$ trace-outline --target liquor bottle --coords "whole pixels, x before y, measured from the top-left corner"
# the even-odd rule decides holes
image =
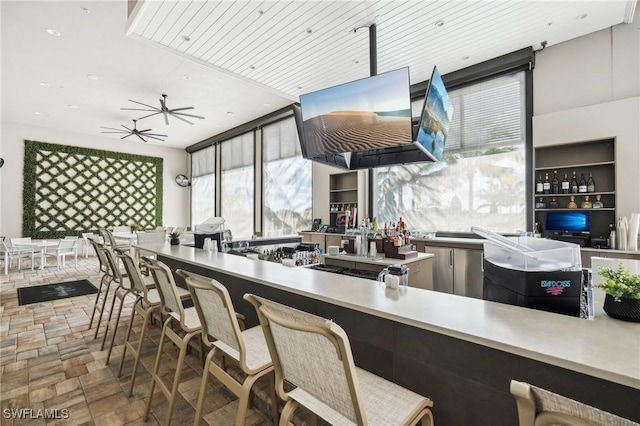
[[[581,178],[579,182],[578,188],[578,192],[581,193],[586,193],[587,191],[587,183],[585,179],[584,173],[581,173]]]
[[[538,201],[535,204],[535,208],[538,209],[544,209],[546,208],[546,204],[544,202],[542,197],[539,197]]]
[[[608,241],[610,250],[611,249],[615,249],[616,247],[616,232],[613,226],[613,224],[609,224],[610,233],[609,236],[609,241]]]
[[[533,236],[536,238],[540,238],[541,236],[541,231],[540,226],[538,222],[536,222],[534,226],[533,232]]]
[[[557,209],[558,207],[558,203],[556,199],[556,197],[552,197],[552,198],[549,204],[549,208],[552,209]]]
[[[599,194],[597,195],[596,196],[596,200],[593,204],[593,208],[595,209],[602,208],[604,207],[603,203],[601,200],[601,195]]]
[[[587,184],[587,192],[591,193],[595,192],[595,182],[593,178],[592,173],[589,173],[589,178]]]
[[[570,200],[567,206],[567,208],[572,209],[577,209],[577,204],[575,201],[575,196],[570,196]]]
[[[549,180],[549,175],[547,171],[545,174],[545,179],[543,183],[543,193],[545,194],[549,194],[551,189],[551,184]]]
[[[536,184],[536,194],[542,194],[543,192],[543,183],[541,175],[538,175],[538,180]]]
[[[557,172],[555,169],[551,185],[551,192],[554,194],[558,194],[559,192],[559,181],[557,177]]]
[[[566,174],[565,172],[564,177],[561,183],[561,190],[562,194],[568,194],[570,191],[570,181],[569,183],[567,172]]]
[[[585,209],[592,208],[592,204],[590,200],[588,195],[586,195],[581,205],[581,208]]]
[[[578,193],[578,184],[575,171],[573,171],[573,174],[571,184],[571,193]]]

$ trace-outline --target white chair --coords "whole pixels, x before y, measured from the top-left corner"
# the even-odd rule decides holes
[[[546,390],[523,382],[512,380],[510,386],[510,391],[516,400],[519,420],[519,426],[637,426],[639,424],[620,417]]]
[[[82,233],[83,247],[83,254],[87,259],[89,255],[89,253],[93,247],[90,240],[95,240],[99,242],[100,242],[100,236],[96,234],[92,233]]]
[[[73,255],[75,263],[74,267],[77,267],[78,250],[77,245],[77,237],[74,239],[64,239],[60,240],[58,244],[54,246],[48,247],[44,247],[44,257],[52,257],[56,258],[56,265],[58,270],[60,269],[60,265],[66,266],[66,257]]]
[[[147,245],[158,244],[162,245],[166,243],[167,239],[165,232],[151,232],[139,233],[137,234],[138,240],[138,245],[149,244]],[[155,258],[155,254],[153,252],[145,251],[144,249],[136,248],[135,253],[136,258],[139,263],[141,270],[144,275],[148,275],[148,271],[147,266],[145,262],[141,262],[141,257],[146,256],[150,258]]]
[[[275,425],[278,420],[278,405],[273,384],[273,366],[262,328],[258,326],[242,331],[229,294],[226,288],[216,280],[179,269],[175,273],[185,279],[202,325],[202,338],[205,345],[211,349],[206,359],[198,399],[194,424],[199,424],[208,381],[209,373],[215,377],[239,398],[235,424],[239,426],[244,425],[250,401],[250,394],[255,382],[264,376],[270,375],[271,393],[272,397],[270,402],[271,412]],[[230,372],[229,366],[219,360],[221,357],[239,368],[243,372],[240,379]]]
[[[127,233],[131,232],[131,230],[129,226],[114,226],[113,231],[114,232],[120,232]]]
[[[18,272],[21,268],[21,263],[22,259],[30,258],[31,264],[30,262],[31,269],[33,272],[34,262],[34,252],[33,248],[21,247],[7,247],[4,241],[1,241],[0,252],[0,257],[4,258],[5,266],[5,275],[7,275],[9,270],[10,265],[14,259],[17,260]]]
[[[280,426],[289,425],[299,405],[306,408],[332,425],[415,425],[420,422],[422,426],[433,425],[433,417],[430,409],[433,405],[431,400],[364,370],[355,367],[348,338],[343,329],[330,320],[291,308],[272,301],[246,293],[244,298],[254,305],[264,332],[275,369],[277,393],[286,403],[280,417]],[[295,386],[293,390],[285,391],[285,383]]]

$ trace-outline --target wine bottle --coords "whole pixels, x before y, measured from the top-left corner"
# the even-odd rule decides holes
[[[587,192],[593,193],[594,191],[595,193],[595,182],[593,178],[592,173],[589,173],[589,178],[587,184]]]
[[[565,172],[564,177],[561,183],[561,190],[563,194],[568,194],[570,191],[570,181],[569,183],[567,172],[566,174]]]
[[[571,193],[578,193],[578,184],[575,171],[573,171],[573,174],[571,184]]]
[[[578,188],[578,192],[581,193],[586,193],[587,191],[587,183],[585,179],[584,173],[581,173],[581,178],[579,182]]]
[[[549,175],[547,171],[545,174],[545,179],[543,183],[543,193],[545,194],[549,194],[551,189],[551,184],[549,180]]]
[[[559,192],[559,181],[557,177],[557,172],[555,169],[551,185],[551,192],[554,194],[558,194]]]
[[[536,184],[536,194],[542,194],[544,189],[543,187],[543,183],[541,175],[538,175],[538,180]]]

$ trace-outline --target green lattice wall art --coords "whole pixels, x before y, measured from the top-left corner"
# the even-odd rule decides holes
[[[137,223],[144,229],[151,229],[162,224],[162,182],[163,158],[129,154],[31,141],[25,141],[23,200],[23,236],[35,238],[58,238],[68,235],[79,235],[83,232],[96,232],[100,228],[109,228]]]

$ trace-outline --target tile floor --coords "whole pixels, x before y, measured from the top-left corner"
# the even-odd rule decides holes
[[[132,397],[127,396],[133,360],[129,352],[126,357],[122,377],[116,377],[128,321],[121,321],[109,366],[105,365],[107,350],[100,350],[101,334],[94,340],[94,329],[89,330],[89,322],[96,295],[81,296],[49,302],[19,306],[16,289],[20,287],[83,279],[87,279],[97,286],[99,279],[97,258],[79,259],[78,267],[74,268],[71,261],[64,269],[47,268],[43,271],[11,270],[10,275],[0,275],[0,410],[0,425],[51,425],[55,424],[124,425],[161,425],[165,420],[167,401],[156,385],[151,414],[146,424],[143,419],[160,331],[157,321],[149,333],[151,339],[146,340]],[[171,425],[193,424],[202,370],[197,351],[187,357]],[[204,406],[204,424],[224,426],[233,424],[237,407],[237,398],[212,377]],[[171,379],[175,371],[176,347],[167,343],[161,372]],[[258,410],[251,409],[247,417],[247,425],[271,425]],[[37,418],[47,410],[57,410],[58,417],[69,415],[67,419],[51,419]],[[123,318],[129,318],[133,298],[130,298],[123,311]],[[15,418],[18,412],[11,409],[31,409],[20,412],[24,418]],[[141,321],[137,321],[133,332],[140,331]]]

